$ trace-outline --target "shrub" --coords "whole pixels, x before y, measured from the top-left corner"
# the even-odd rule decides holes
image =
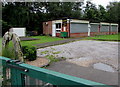
[[[32,61],[36,59],[36,48],[35,47],[23,46],[22,45],[22,50],[24,58],[30,60],[28,61]]]

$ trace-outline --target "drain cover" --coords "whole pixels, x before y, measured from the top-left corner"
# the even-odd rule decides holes
[[[93,65],[94,69],[97,69],[109,72],[116,72],[112,67],[106,64],[102,63],[97,63]]]

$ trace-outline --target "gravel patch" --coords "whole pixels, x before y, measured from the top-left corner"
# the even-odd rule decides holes
[[[115,69],[118,70],[118,44],[120,44],[120,42],[103,41],[98,41],[88,40],[85,40],[81,41],[77,41],[61,45],[54,46],[43,48],[37,50],[37,56],[44,57],[48,54],[41,54],[41,52],[48,51],[58,52],[58,51],[61,53],[57,54],[53,54],[58,56],[58,58],[62,57],[66,58],[66,61],[77,64],[78,65],[88,67],[93,67],[93,64],[98,63],[100,62],[111,66]]]
[[[32,61],[26,61],[26,64],[33,65],[34,66],[41,67],[45,66],[49,64],[49,60],[45,58],[37,58],[36,60]]]

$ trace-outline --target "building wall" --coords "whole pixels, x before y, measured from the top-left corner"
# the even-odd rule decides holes
[[[52,36],[60,37],[60,34],[62,27],[62,20],[54,20],[53,22],[52,20],[52,25],[54,25],[54,27],[52,28],[54,28],[52,32],[53,35]],[[56,25],[57,24],[58,24],[61,23],[61,28],[57,28]],[[60,32],[58,32],[59,30]]]
[[[118,34],[118,32],[110,32],[110,34]]]
[[[48,35],[50,35],[48,34],[52,35],[52,21],[47,21],[49,22],[43,22],[43,34]]]
[[[85,33],[70,33],[70,37],[84,37],[88,36],[88,33],[84,32]]]
[[[91,36],[100,35],[106,35],[113,34],[117,34],[119,32],[91,32],[91,34],[90,32]]]
[[[26,36],[25,31],[26,33],[26,28],[12,28],[11,27],[10,32],[12,32],[16,34],[20,37],[25,37]]]
[[[88,35],[88,33],[72,33],[71,32],[70,37],[87,37]],[[90,36],[101,35],[109,35],[109,33],[110,32],[90,32]],[[117,34],[117,32],[111,32],[110,34]]]
[[[61,32],[68,32],[68,38],[69,36],[72,37],[83,37],[88,36],[88,25],[89,21],[82,21],[76,20],[72,20],[72,23],[71,21],[69,25],[69,22],[67,22],[66,31],[63,31],[63,27],[61,28]],[[117,30],[118,26],[118,25],[113,23],[113,25],[111,22],[111,26],[110,28],[110,23],[106,23],[100,22],[102,23],[91,23],[90,26],[91,24],[90,36],[99,35],[113,34],[117,34],[118,32],[118,28]],[[43,34],[44,34],[48,35],[46,34],[51,34],[52,36],[52,29],[53,31],[52,27],[54,23],[54,25],[57,23],[62,23],[62,20],[56,20],[52,21],[48,21],[46,25],[46,22],[43,22]],[[55,36],[60,37],[60,34],[62,33],[58,33],[57,34],[56,29],[54,29],[55,33]],[[99,24],[101,25],[100,30],[99,28]]]
[[[60,33],[56,33],[56,37],[60,37]]]

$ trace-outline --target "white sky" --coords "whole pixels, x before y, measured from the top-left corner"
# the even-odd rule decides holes
[[[101,5],[105,7],[110,3],[108,2],[119,1],[120,1],[120,0],[89,0],[98,6],[99,5]],[[88,0],[84,0],[86,1]]]

